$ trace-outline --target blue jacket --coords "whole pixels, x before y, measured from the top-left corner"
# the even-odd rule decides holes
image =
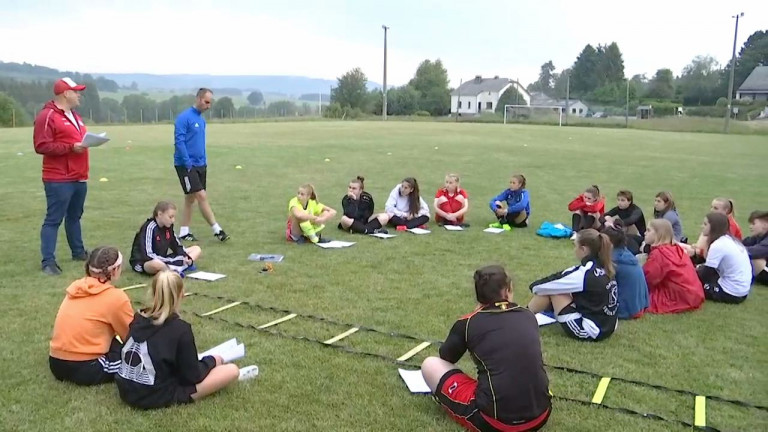
[[[530,217],[531,211],[529,194],[526,189],[513,190],[509,189],[505,189],[501,194],[491,199],[489,206],[491,210],[495,212],[496,208],[494,203],[497,201],[506,202],[509,213],[517,213],[524,210]]]
[[[648,288],[643,270],[635,256],[625,247],[614,248],[612,258],[615,268],[616,273],[615,278],[618,287],[618,309],[617,314],[619,319],[629,319],[641,312],[649,306],[649,295]]]
[[[174,165],[187,168],[205,166],[207,165],[206,154],[205,136],[206,130],[206,122],[201,112],[194,107],[191,107],[179,114],[175,122],[174,136],[175,140]]]

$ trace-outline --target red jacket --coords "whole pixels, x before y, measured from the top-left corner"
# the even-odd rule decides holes
[[[605,210],[604,208],[605,202],[603,198],[598,199],[595,203],[588,205],[584,200],[583,195],[580,195],[568,204],[568,211],[575,212],[580,210],[583,212],[588,214],[591,213],[597,213],[601,216],[604,214]]]
[[[675,313],[698,309],[705,300],[703,288],[691,260],[685,251],[678,244],[672,244],[653,247],[643,268],[650,295],[650,306],[646,312],[659,314],[670,313]]]
[[[79,130],[70,120],[61,109],[56,106],[53,101],[49,101],[38,114],[34,123],[34,129],[33,140],[36,153],[43,155],[42,172],[42,181],[53,182],[66,182],[87,180],[89,171],[89,154],[86,148],[81,154],[73,151],[74,144],[81,143],[86,133],[86,128],[80,116],[73,110],[72,114],[79,126]]]

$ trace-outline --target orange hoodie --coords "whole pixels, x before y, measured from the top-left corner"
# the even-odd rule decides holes
[[[112,340],[117,334],[124,342],[127,338],[129,325],[133,318],[133,311],[130,299],[127,294],[108,283],[101,283],[97,278],[87,277],[74,281],[66,290],[66,296],[60,307],[55,320],[50,347],[50,355],[58,359],[72,361],[84,361],[96,359],[108,352]]]

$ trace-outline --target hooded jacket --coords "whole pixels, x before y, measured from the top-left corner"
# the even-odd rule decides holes
[[[489,202],[490,211],[496,211],[495,201],[506,202],[507,206],[508,212],[512,214],[520,212],[524,210],[529,217],[531,214],[530,197],[529,192],[525,189],[512,190],[508,188],[503,191]]]
[[[48,182],[65,182],[84,181],[88,179],[89,167],[89,151],[86,147],[80,154],[73,151],[74,144],[81,143],[86,133],[86,127],[78,113],[70,111],[77,124],[73,124],[62,109],[58,108],[53,101],[48,101],[37,115],[34,122],[33,140],[35,152],[43,155],[42,172],[42,180]]]
[[[161,326],[153,324],[151,320],[137,312],[131,325],[128,337],[121,354],[122,363],[115,379],[121,399],[126,403],[137,408],[148,409],[164,407],[177,403],[180,389],[190,395],[195,392],[194,387],[206,378],[216,364],[215,358],[209,355],[199,359],[194,337],[190,324],[184,321],[175,313],[170,315]]]
[[[419,201],[420,205],[419,209],[410,209],[409,196],[402,196],[400,192],[401,190],[401,185],[399,184],[393,188],[385,204],[385,209],[387,213],[400,217],[405,218],[412,214],[415,217],[430,215],[429,208],[427,204],[422,197],[419,197]]]
[[[758,259],[768,259],[768,234],[764,234],[759,236],[751,236],[744,239],[743,244],[745,246],[751,260]]]
[[[624,319],[639,318],[643,314],[645,309],[649,306],[649,299],[648,288],[643,270],[635,256],[625,247],[613,248],[612,260],[615,267],[615,278],[617,283],[618,297],[618,309],[617,314],[619,319]]]
[[[670,313],[676,313],[698,309],[705,300],[702,284],[699,279],[691,260],[685,251],[678,244],[667,244],[653,247],[643,268],[649,290],[650,300],[650,306],[646,312],[659,314]]]
[[[568,210],[572,212],[581,211],[588,214],[597,213],[601,216],[603,216],[605,211],[605,199],[601,196],[598,200],[591,204],[586,204],[583,194],[578,196],[574,199],[568,204]]]
[[[94,277],[87,277],[74,281],[66,290],[66,296],[59,308],[54,324],[50,346],[50,356],[58,359],[70,361],[86,361],[96,359],[109,351],[111,342],[117,334],[124,342],[128,334],[129,325],[133,317],[131,302],[126,293],[117,289],[108,282],[104,284]]]

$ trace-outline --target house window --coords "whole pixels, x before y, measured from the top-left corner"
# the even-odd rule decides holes
[[[581,108],[579,108],[579,114],[582,114],[583,113],[583,109]]]
[[[576,114],[576,108],[572,108],[571,111],[572,114]]]
[[[471,101],[468,101],[467,108],[467,109],[471,109]]]
[[[493,108],[492,109],[493,103],[491,102],[486,102],[486,109],[488,110],[492,110]]]
[[[461,109],[462,107],[462,102],[460,99],[458,102],[458,108]]]

